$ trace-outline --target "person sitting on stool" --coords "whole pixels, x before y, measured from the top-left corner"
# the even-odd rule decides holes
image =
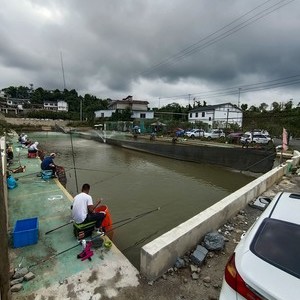
[[[28,153],[37,153],[38,152],[38,148],[37,147],[39,143],[37,142],[36,142],[32,144],[28,147]]]
[[[90,186],[88,183],[84,183],[82,187],[81,193],[80,193],[74,197],[74,199],[72,207],[72,217],[74,221],[78,224],[81,224],[88,223],[96,220],[95,229],[96,234],[103,235],[103,232],[100,230],[102,222],[104,219],[106,215],[106,213],[102,211],[103,212],[94,212],[94,211],[97,206],[101,201],[101,199],[97,205],[93,205],[93,201],[91,196],[89,194],[90,190]]]
[[[41,169],[44,170],[52,170],[52,176],[55,177],[56,177],[56,166],[53,160],[56,156],[56,154],[55,153],[51,153],[50,156],[46,156],[43,160],[41,164]]]

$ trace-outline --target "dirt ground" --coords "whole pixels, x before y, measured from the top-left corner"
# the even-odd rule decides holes
[[[165,274],[154,282],[148,282],[142,278],[140,280],[141,284],[135,288],[126,288],[122,289],[117,297],[113,298],[123,300],[132,299],[163,300],[167,299],[178,300],[182,299],[187,300],[211,300],[218,299],[222,284],[222,279],[225,266],[230,256],[233,252],[243,232],[247,230],[261,213],[261,210],[247,206],[230,220],[219,230],[224,236],[226,241],[224,250],[217,253],[209,252],[206,261],[196,272],[198,276],[192,279],[191,262],[185,267],[181,269],[172,268]],[[279,183],[274,185],[262,195],[272,198],[280,191],[300,192],[300,175],[288,175],[282,179]],[[185,258],[188,258],[188,252]]]

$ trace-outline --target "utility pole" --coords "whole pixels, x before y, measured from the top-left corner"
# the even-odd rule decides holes
[[[240,107],[240,96],[241,88],[239,88],[238,97],[238,105],[237,105],[239,109]]]
[[[82,123],[82,101],[83,101],[80,97],[80,120]]]
[[[63,85],[64,91],[66,88],[65,78],[64,71],[63,60],[62,56],[62,52],[60,52],[61,64],[62,69],[63,81]]]

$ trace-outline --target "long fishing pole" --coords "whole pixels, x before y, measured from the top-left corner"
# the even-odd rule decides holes
[[[129,217],[118,221],[113,223],[110,225],[108,226],[110,227],[117,224],[131,220],[142,217],[142,216],[147,215],[147,214],[160,209],[160,208],[153,210],[142,213],[133,217]],[[46,232],[45,235],[49,234],[50,233],[66,226],[73,223],[73,220],[70,220],[69,222],[59,226],[51,230]],[[99,205],[102,200],[102,198],[98,203],[94,209]]]
[[[160,231],[157,231],[141,239],[130,246],[122,250],[122,252],[124,252],[131,249],[132,248],[133,248],[144,242],[150,238],[158,233]]]
[[[70,130],[70,138],[71,142],[72,154],[73,161],[74,171],[75,177],[76,187],[77,193],[79,192],[78,185],[77,175],[75,161],[74,151],[73,144],[72,133]]]
[[[140,218],[156,211],[158,211],[162,208],[158,207],[157,208],[152,210],[138,215],[132,218],[129,218],[129,220],[123,224],[122,224],[107,231],[104,233],[108,233],[115,230],[116,229],[128,224],[129,223],[130,223]]]
[[[41,264],[54,258],[75,248],[79,246],[81,244],[79,243],[75,245],[62,251],[48,257],[47,257],[44,259],[29,266],[28,269],[29,269],[36,266]],[[146,215],[156,211],[160,210],[160,207],[157,208],[152,210],[138,215],[133,219],[121,225],[110,230],[105,233],[107,233],[116,229],[127,224],[136,220]],[[97,236],[91,239],[91,241],[99,237]]]

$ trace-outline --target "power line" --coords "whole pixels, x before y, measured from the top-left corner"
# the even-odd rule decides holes
[[[194,53],[202,50],[222,40],[231,35],[252,24],[262,18],[268,15],[286,5],[296,0],[282,0],[260,11],[256,14],[230,29],[224,32],[221,32],[225,29],[229,27],[254,11],[262,7],[272,0],[269,0],[249,11],[236,19],[225,26],[203,38],[199,41],[191,45],[157,64],[145,71],[139,74],[142,75],[148,75],[162,68],[166,68],[177,63],[184,58]],[[210,40],[209,39],[215,35],[217,36]],[[206,42],[202,44],[205,40]]]
[[[296,75],[283,78],[268,81],[245,85],[236,86],[228,88],[221,89],[213,91],[201,92],[192,94],[188,94],[166,97],[160,97],[161,100],[167,99],[171,100],[182,99],[188,99],[189,95],[206,99],[234,95],[243,94],[251,92],[260,91],[271,89],[298,84],[300,83],[300,75]]]

